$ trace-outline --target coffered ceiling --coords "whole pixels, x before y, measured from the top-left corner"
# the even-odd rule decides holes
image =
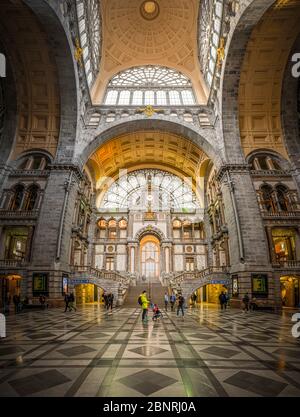
[[[158,0],[154,1],[132,0],[101,0],[102,12],[103,38],[101,69],[92,93],[94,103],[101,103],[106,86],[111,77],[122,70],[130,67],[150,64],[166,66],[177,69],[191,78],[197,98],[200,103],[205,103],[206,99],[198,60],[197,43],[198,0]]]

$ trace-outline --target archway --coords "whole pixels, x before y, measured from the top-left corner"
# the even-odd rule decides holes
[[[140,242],[140,267],[142,279],[151,282],[158,282],[159,278],[160,270],[160,242],[156,236],[152,234],[150,234],[143,237]]]

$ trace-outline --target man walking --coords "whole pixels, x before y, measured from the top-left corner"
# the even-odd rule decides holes
[[[226,296],[224,292],[222,290],[222,292],[219,296],[220,306],[221,304],[221,310],[225,309],[226,311],[227,301]]]
[[[179,315],[179,311],[183,312],[182,313],[182,317],[184,317],[184,301],[185,301],[183,296],[181,295],[179,295],[178,300],[177,315],[178,317]]]
[[[76,310],[77,312],[77,310],[75,306],[75,298],[73,293],[72,292],[69,296],[69,310],[70,312],[73,308],[75,312]]]
[[[168,310],[168,306],[169,298],[167,291],[164,296],[165,310],[167,311]]]
[[[141,305],[142,311],[142,321],[145,325],[146,324],[148,320],[147,316],[148,310],[149,302],[147,298],[147,294],[145,289],[140,295],[138,299],[138,303]]]

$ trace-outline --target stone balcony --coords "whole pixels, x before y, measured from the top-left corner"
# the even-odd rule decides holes
[[[198,128],[212,129],[215,123],[215,117],[212,111],[206,106],[195,105],[189,106],[118,106],[114,106],[103,105],[99,106],[93,106],[85,116],[85,120],[86,128],[93,129],[97,129],[99,126],[108,125],[119,120],[127,121],[138,116],[145,119],[157,116],[171,120],[173,119],[185,123],[191,124]]]
[[[10,270],[17,269],[21,269],[25,268],[28,264],[28,262],[24,260],[7,259],[3,259],[1,260],[0,261],[0,268],[1,270],[5,269]]]

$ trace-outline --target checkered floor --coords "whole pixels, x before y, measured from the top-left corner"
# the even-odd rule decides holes
[[[98,306],[87,306],[74,312],[65,312],[55,309],[22,313],[7,317],[7,339],[0,339],[0,396],[110,396],[114,397],[159,396],[176,397],[199,396],[300,396],[300,338],[293,338],[291,332],[292,326],[291,317],[259,312],[244,313],[237,310],[220,311],[215,309],[193,310],[187,311],[184,320],[169,312],[158,322],[149,321],[146,325],[142,325],[140,309],[116,309],[110,316]]]

